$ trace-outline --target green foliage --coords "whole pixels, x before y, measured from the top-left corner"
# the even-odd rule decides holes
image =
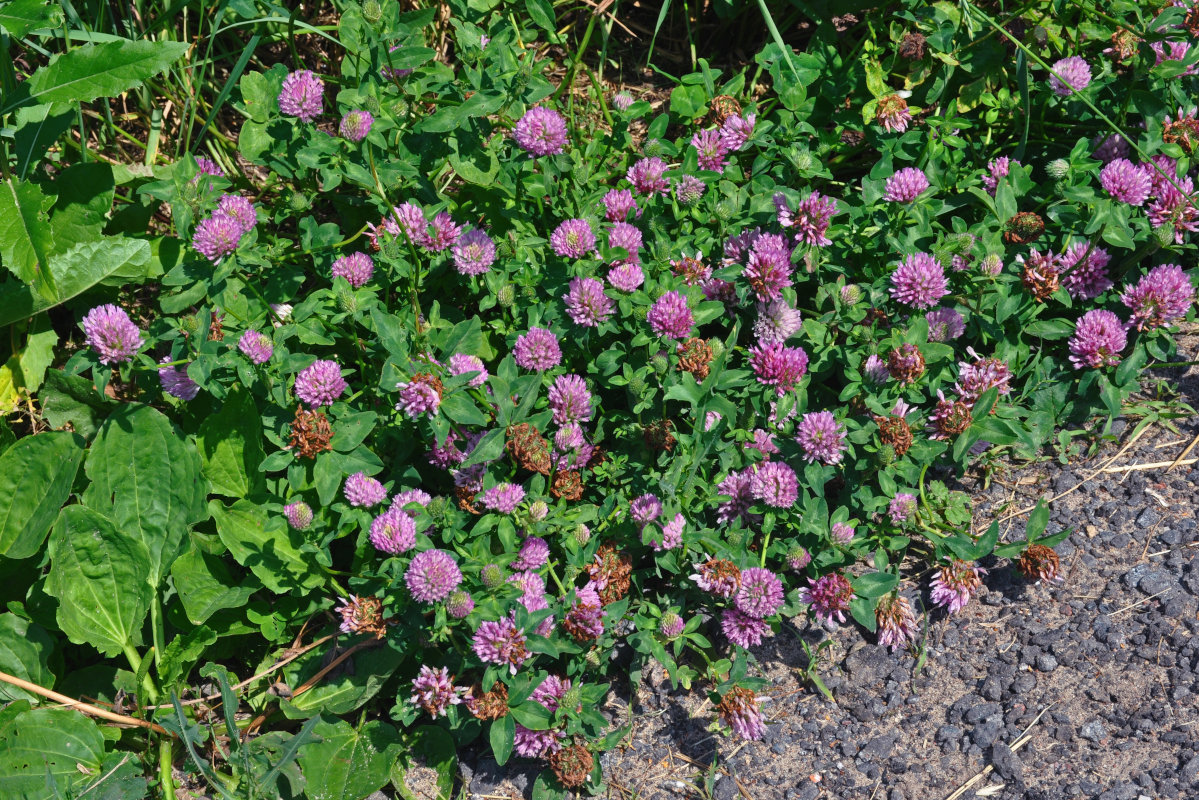
[[[48,797],[64,796],[89,782],[89,777],[97,774],[102,766],[104,739],[98,727],[91,719],[72,710],[44,708],[30,709],[28,703],[19,700],[0,711],[0,795],[17,800],[43,800]]]
[[[60,508],[67,499],[84,454],[83,441],[78,435],[62,432],[21,439],[0,455],[0,556],[10,559],[28,558],[39,552]]]

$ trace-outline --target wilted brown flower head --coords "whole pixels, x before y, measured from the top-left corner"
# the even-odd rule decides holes
[[[692,374],[699,383],[707,378],[710,372],[709,365],[713,358],[713,351],[710,345],[703,339],[696,337],[692,337],[677,346],[677,350],[679,357],[679,368]]]
[[[1199,118],[1193,116],[1180,114],[1178,119],[1167,119],[1164,124],[1162,138],[1165,143],[1177,144],[1190,156],[1199,144]]]
[[[1137,53],[1140,40],[1133,32],[1120,26],[1111,36],[1111,46],[1103,51],[1110,54],[1116,62],[1124,62],[1134,57]]]
[[[1040,258],[1030,257],[1025,260],[1022,272],[1022,284],[1038,302],[1044,302],[1056,292],[1060,286],[1060,277],[1056,266],[1052,260]]]
[[[726,95],[718,95],[712,98],[710,105],[709,122],[722,126],[726,119],[732,116],[737,116],[741,114],[742,108],[739,102],[733,97]]]
[[[370,597],[360,598],[352,595],[349,599],[344,599],[336,609],[343,619],[339,627],[343,633],[368,633],[379,639],[385,638],[386,633],[386,623],[382,616],[382,604],[378,598]]]
[[[925,56],[927,49],[926,39],[920,32],[906,32],[898,48],[898,52],[901,57],[911,60],[920,60]]]
[[[1045,232],[1045,225],[1043,219],[1038,215],[1032,212],[1019,212],[1007,221],[1005,225],[1004,241],[1010,244],[1029,244],[1037,240]]]
[[[442,381],[435,375],[431,373],[418,373],[412,377],[411,383],[426,385],[430,387],[436,391],[439,398],[444,397],[444,389]]]
[[[569,501],[577,501],[582,497],[584,486],[579,471],[575,470],[558,470],[553,477],[550,490],[552,496],[557,499],[565,499]]]
[[[305,410],[302,405],[298,405],[291,427],[289,446],[301,458],[315,458],[317,454],[332,450],[331,443],[333,432],[325,413]]]
[[[891,350],[889,355],[887,369],[892,378],[904,385],[912,384],[925,373],[925,359],[917,346],[912,344],[905,344]]]
[[[909,426],[904,418],[896,416],[875,416],[874,420],[880,429],[880,439],[884,445],[889,445],[894,451],[896,456],[903,456],[911,447],[913,440],[913,436]]]
[[[508,691],[505,685],[500,681],[496,681],[490,692],[482,693],[477,686],[472,696],[467,698],[465,702],[469,711],[477,718],[483,720],[493,720],[506,716],[508,712]]]
[[[550,449],[547,441],[534,426],[527,423],[521,423],[507,427],[505,448],[515,463],[524,469],[544,475],[549,475],[551,467]]]
[[[630,555],[620,552],[612,543],[605,543],[599,547],[592,564],[586,567],[591,579],[601,586],[598,591],[603,605],[607,605],[620,599],[627,593],[630,583],[629,579],[632,569]]]
[[[576,741],[550,754],[548,758],[550,767],[561,784],[568,788],[576,788],[581,786],[585,783],[593,768],[594,759],[592,753],[581,743]]]
[[[670,452],[678,441],[673,435],[673,420],[666,419],[659,421],[652,421],[643,425],[643,438],[647,446],[654,450]]]
[[[711,269],[698,257],[683,256],[682,258],[670,262],[673,273],[682,278],[686,285],[695,286],[711,277]]]
[[[1030,579],[1051,581],[1060,579],[1060,562],[1058,554],[1050,547],[1035,543],[1028,546],[1018,560],[1016,565],[1018,569],[1026,578]]]

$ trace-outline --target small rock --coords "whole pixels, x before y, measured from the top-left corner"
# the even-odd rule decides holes
[[[1143,528],[1148,528],[1158,523],[1162,518],[1160,513],[1155,508],[1146,508],[1137,518],[1137,525]]]
[[[1054,656],[1049,654],[1043,654],[1038,656],[1036,662],[1037,669],[1043,672],[1050,672],[1057,668],[1058,662]]]
[[[1194,786],[1199,786],[1199,754],[1189,759],[1180,772],[1180,776],[1186,784]]]
[[[1024,781],[1024,769],[1021,761],[1006,744],[998,743],[993,746],[991,761],[995,768],[996,773],[1003,778],[1022,785]]]
[[[1085,724],[1080,730],[1079,735],[1083,738],[1097,743],[1108,736],[1106,730],[1102,723],[1097,720]]]
[[[889,754],[895,743],[898,737],[898,732],[877,736],[870,740],[862,750],[862,755],[881,760]]]
[[[971,734],[972,741],[981,749],[985,749],[992,746],[998,739],[1004,728],[1002,717],[996,715],[975,726]]]
[[[1137,586],[1138,589],[1148,595],[1155,595],[1166,591],[1172,587],[1175,583],[1174,579],[1168,574],[1161,570],[1151,570],[1142,577]]]
[[[998,704],[990,702],[978,704],[968,710],[965,715],[966,722],[972,724],[977,724],[985,719],[999,714],[1001,710]]]

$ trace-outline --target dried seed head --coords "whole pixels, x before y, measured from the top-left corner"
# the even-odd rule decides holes
[[[693,337],[678,345],[677,351],[679,356],[679,369],[691,373],[697,381],[701,382],[707,378],[710,372],[709,365],[714,356],[712,347],[703,339]]]
[[[1037,240],[1045,232],[1045,225],[1043,219],[1038,215],[1032,212],[1019,212],[1007,221],[1005,225],[1004,241],[1010,244],[1029,244]]]
[[[302,405],[298,405],[291,427],[289,446],[301,458],[315,458],[318,453],[332,451],[331,441],[333,432],[325,413],[305,410]]]
[[[742,112],[742,108],[739,102],[733,97],[726,95],[716,95],[710,103],[709,124],[722,125],[731,116],[739,116]]]
[[[525,469],[544,475],[548,475],[551,467],[550,449],[547,441],[534,426],[527,423],[520,423],[507,428],[505,449],[516,464]]]
[[[896,416],[875,416],[874,420],[880,429],[880,439],[884,445],[892,448],[894,455],[898,457],[904,455],[912,445],[913,437],[910,427],[904,418]]]
[[[550,767],[561,784],[568,788],[576,788],[582,786],[587,780],[593,768],[594,760],[593,754],[581,743],[577,741],[550,754],[548,758]]]
[[[582,498],[584,486],[579,471],[575,470],[558,470],[553,477],[550,490],[551,495],[556,499],[565,499],[569,501],[576,501]]]
[[[599,590],[600,601],[605,606],[620,599],[627,593],[630,583],[629,577],[632,570],[630,555],[620,552],[612,543],[604,543],[598,550],[591,565],[587,568],[591,579],[602,586]]]
[[[653,450],[670,452],[678,441],[673,435],[673,421],[668,420],[654,421],[643,425],[643,439],[648,447]]]
[[[919,60],[924,57],[927,51],[927,46],[925,37],[918,32],[906,32],[898,48],[899,55],[904,58],[910,60]]]
[[[467,708],[475,717],[481,720],[493,720],[501,718],[508,714],[508,690],[502,682],[497,681],[489,692],[483,693],[476,689],[466,701]]]
[[[1026,578],[1030,579],[1051,581],[1060,579],[1060,562],[1058,554],[1050,547],[1035,543],[1029,545],[1017,561],[1017,568]]]

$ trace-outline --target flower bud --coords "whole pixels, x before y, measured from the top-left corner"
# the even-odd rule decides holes
[[[810,171],[815,167],[815,159],[810,151],[806,149],[793,148],[787,153],[788,157],[796,171],[803,173]]]
[[[311,523],[313,519],[313,513],[309,505],[301,500],[284,507],[284,512],[289,524],[293,529],[300,530],[306,529]]]
[[[861,298],[861,290],[857,285],[849,284],[841,288],[840,293],[841,300],[845,305],[852,306],[856,304]]]
[[[1175,230],[1173,224],[1166,223],[1153,229],[1155,237],[1159,245],[1163,247],[1167,247],[1173,244],[1175,240]]]
[[[988,254],[980,264],[980,271],[984,274],[994,277],[1000,274],[1003,268],[1003,264],[999,255],[995,254]]]
[[[711,351],[713,360],[717,359],[724,353],[725,349],[724,343],[719,338],[713,337],[707,340],[707,344]]]
[[[377,98],[369,95],[361,98],[359,102],[361,103],[363,110],[369,112],[373,116],[377,116],[381,114],[382,110],[381,106]]]
[[[675,611],[668,611],[660,618],[658,630],[666,640],[673,640],[678,638],[682,633],[684,629],[684,623],[681,617]]]
[[[199,331],[200,325],[198,317],[194,314],[190,314],[180,318],[180,325],[185,334],[189,335],[193,335]]]
[[[446,609],[450,616],[456,619],[462,619],[468,616],[474,608],[474,602],[469,593],[461,590],[457,590],[452,593],[446,602]]]
[[[528,517],[534,522],[539,522],[545,519],[548,513],[548,506],[544,501],[539,500],[532,503],[528,510]]]
[[[365,0],[362,6],[362,16],[367,23],[372,26],[376,25],[381,21],[383,14],[383,10],[381,4],[376,0]]]
[[[435,524],[445,524],[449,518],[449,511],[451,507],[446,498],[440,496],[432,498],[426,507],[426,512]]]
[[[589,541],[591,537],[591,532],[588,526],[584,524],[578,524],[573,533],[573,537],[576,543],[581,547],[586,545]]]
[[[890,445],[883,445],[879,451],[877,457],[880,466],[884,467],[888,466],[894,462],[896,457],[895,449]]]
[[[340,285],[335,287],[336,302],[341,310],[347,313],[354,313],[358,308],[358,301],[353,288],[346,285]]]
[[[789,550],[787,554],[787,562],[790,569],[797,571],[801,570],[807,566],[811,560],[811,555],[801,546],[797,545],[793,545]]]
[[[723,199],[716,204],[714,211],[714,216],[722,222],[727,222],[734,216],[736,209],[733,203],[727,199]]]
[[[660,375],[664,375],[669,370],[669,360],[665,351],[660,351],[651,358],[651,365],[655,372]]]
[[[497,293],[497,303],[504,308],[509,308],[513,306],[515,299],[515,293],[516,287],[512,284],[506,284],[501,286]]]
[[[575,710],[581,707],[582,701],[582,687],[575,685],[565,692],[559,702],[559,707],[571,710]]]
[[[489,563],[483,567],[480,574],[480,578],[485,587],[489,589],[494,589],[498,588],[504,584],[505,577],[503,568],[498,565],[493,563]]]
[[[1048,174],[1053,180],[1058,181],[1065,179],[1070,171],[1070,163],[1064,159],[1059,158],[1052,161],[1047,165],[1046,170]]]
[[[651,139],[644,142],[642,149],[643,155],[648,158],[663,156],[664,150],[663,143],[658,139]]]
[[[635,373],[628,383],[627,388],[632,397],[638,399],[642,397],[646,391],[648,387],[646,380],[640,373]]]

